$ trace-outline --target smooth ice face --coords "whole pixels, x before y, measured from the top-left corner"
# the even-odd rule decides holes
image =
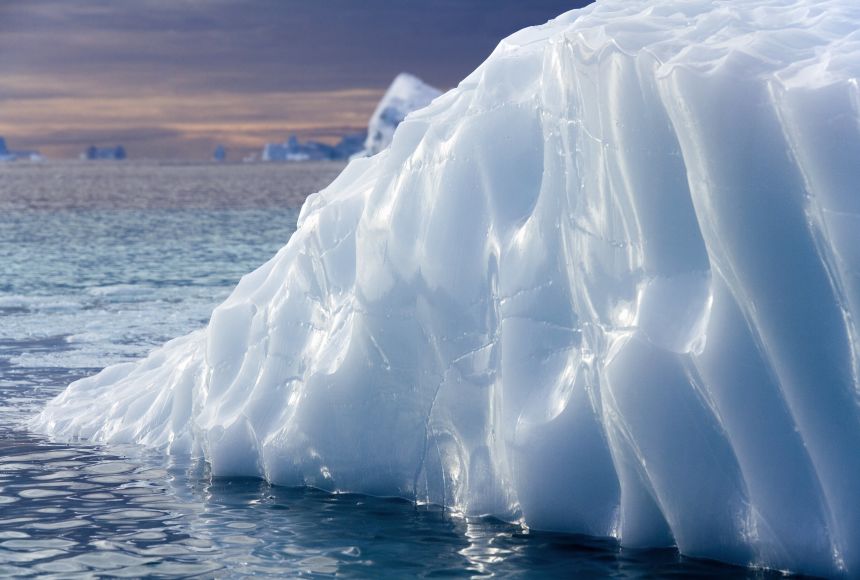
[[[618,536],[626,546],[677,545],[684,554],[821,574],[860,574],[860,408],[858,404],[858,316],[860,312],[860,90],[860,10],[853,1],[648,2],[607,0],[511,36],[467,80],[400,125],[390,148],[370,159],[354,161],[331,186],[306,201],[297,233],[271,261],[244,278],[204,331],[170,342],[139,363],[122,365],[76,383],[48,406],[35,425],[57,436],[146,443],[179,451],[202,449],[216,475],[259,475],[277,483],[413,497],[472,513],[493,513],[537,528]]]

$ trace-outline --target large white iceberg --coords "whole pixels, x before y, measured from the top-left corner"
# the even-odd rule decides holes
[[[390,148],[372,158],[354,161],[330,187],[307,199],[294,237],[271,261],[243,278],[231,297],[215,310],[208,328],[169,343],[141,362],[119,365],[75,383],[49,405],[34,424],[56,436],[139,443],[205,454],[215,475],[260,475],[275,483],[411,497],[470,513],[495,514],[536,528],[616,536],[627,546],[677,545],[684,554],[813,573],[860,575],[860,361],[857,318],[860,312],[860,8],[852,1],[606,1],[511,35],[467,80],[400,124]]]

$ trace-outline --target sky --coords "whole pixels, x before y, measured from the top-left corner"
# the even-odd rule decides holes
[[[226,145],[233,159],[260,149],[265,142],[284,141],[290,134],[329,141],[363,128],[383,92],[397,73],[407,71],[444,90],[452,87],[481,63],[503,37],[527,25],[538,24],[588,2],[579,0],[0,0],[0,133],[12,149],[38,149],[51,158],[74,158],[89,145],[103,146],[124,145],[130,157],[207,159],[218,142]]]

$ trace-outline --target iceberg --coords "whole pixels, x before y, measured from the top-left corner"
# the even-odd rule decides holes
[[[354,153],[354,157],[363,157],[375,155],[390,145],[396,129],[409,113],[425,107],[441,94],[439,90],[425,83],[417,77],[408,73],[400,73],[392,82],[375,109],[368,123],[367,135],[362,151]]]
[[[290,136],[284,143],[269,143],[264,146],[260,159],[265,162],[280,161],[298,162],[316,160],[347,160],[362,149],[366,136],[364,132],[346,134],[334,145],[312,140],[301,141],[294,135]]]
[[[227,151],[226,147],[222,144],[218,144],[215,148],[213,153],[212,160],[217,163],[222,163],[226,161],[227,157]]]
[[[40,162],[44,160],[44,158],[37,150],[8,150],[5,138],[0,135],[0,162],[9,162],[21,160],[27,160],[33,162]]]
[[[32,422],[35,429],[61,437],[139,443],[174,453],[201,453],[217,476],[261,476],[274,483],[407,497],[470,514],[492,514],[533,528],[617,537],[624,547],[675,546],[685,555],[821,575],[860,576],[860,195],[860,8],[850,0],[677,1],[603,0],[510,36],[463,82],[399,124],[390,147],[370,158],[354,160],[330,186],[306,200],[294,236],[271,260],[247,276],[213,313],[208,327],[168,343],[139,362],[117,365],[71,385]]]
[[[122,145],[118,145],[115,147],[97,147],[93,145],[89,147],[79,156],[81,160],[87,160],[91,161],[96,160],[110,160],[119,161],[124,160],[128,157],[125,149]]]

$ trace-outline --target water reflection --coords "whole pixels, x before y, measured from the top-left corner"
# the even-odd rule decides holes
[[[528,531],[493,519],[455,517],[433,506],[416,506],[408,501],[329,493],[317,490],[273,487],[260,480],[210,478],[204,462],[169,458],[142,449],[53,444],[35,437],[4,430],[0,448],[0,575],[106,575],[116,577],[161,576],[237,577],[246,575],[380,577],[490,576],[665,577],[765,577],[769,574],[685,559],[672,550],[648,551],[621,550],[612,540]]]
[[[185,545],[190,538],[181,521],[196,510],[193,506],[170,501],[167,471],[129,462],[120,456],[92,446],[68,446],[51,444],[34,437],[6,432],[0,442],[0,484],[3,496],[12,500],[4,505],[0,524],[0,575],[69,574],[88,572],[115,576],[176,575],[212,573],[223,565],[199,557],[200,545]]]
[[[366,497],[352,494],[329,494],[319,490],[272,487],[259,479],[211,478],[205,462],[166,456],[142,448],[53,443],[27,433],[21,421],[64,383],[90,372],[86,369],[55,369],[11,367],[0,382],[0,542],[0,576],[95,577],[238,577],[252,575],[315,577],[330,576],[388,578],[453,576],[480,577],[716,577],[767,577],[776,575],[681,558],[674,550],[648,551],[621,550],[613,540],[533,532],[489,518],[467,518],[445,512],[436,506],[418,506],[403,500]]]

